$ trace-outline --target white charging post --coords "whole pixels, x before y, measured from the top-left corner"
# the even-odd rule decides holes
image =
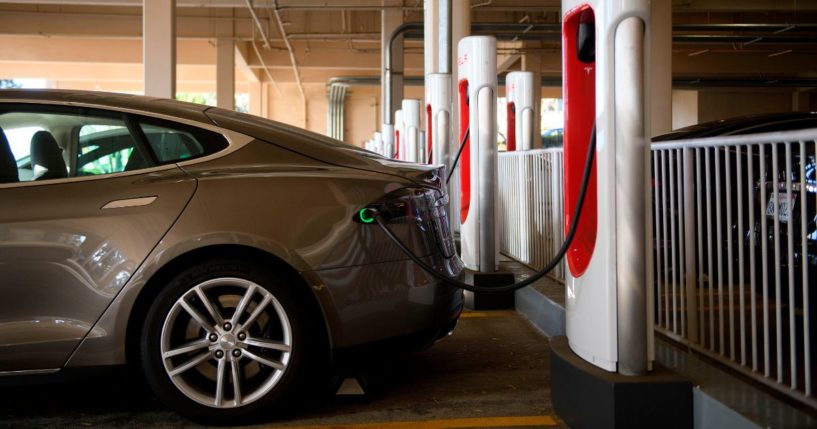
[[[381,136],[382,134],[383,144],[384,156],[390,158],[394,158],[396,149],[394,138],[395,136],[395,129],[393,124],[387,124],[383,123],[382,126]]]
[[[506,81],[507,119],[507,134],[506,139],[508,151],[523,150],[529,150],[533,148],[534,134],[537,128],[534,123],[535,113],[534,100],[539,100],[535,95],[535,90],[539,87],[534,85],[534,73],[526,71],[515,71],[507,74]]]
[[[571,349],[584,359],[605,370],[642,374],[647,372],[648,358],[646,333],[647,291],[645,237],[646,213],[644,200],[649,191],[648,156],[649,143],[644,105],[645,93],[644,70],[644,27],[649,15],[648,0],[636,0],[625,3],[605,0],[564,0],[563,5],[563,50],[565,117],[564,159],[565,169],[565,225],[566,231],[577,202],[591,130],[595,121],[597,141],[595,165],[575,240],[567,254],[566,332]]]
[[[564,143],[564,209],[565,231],[569,230],[578,203],[589,147],[595,135],[595,159],[575,235],[566,253],[566,337],[551,338],[551,395],[555,410],[570,427],[692,427],[692,384],[664,368],[651,373],[653,331],[652,320],[652,221],[648,203],[651,194],[649,124],[647,117],[646,40],[650,24],[650,0],[562,0],[562,42],[563,92],[565,108]],[[593,404],[593,413],[587,413],[588,404]]]
[[[423,153],[421,132],[420,115],[421,104],[420,100],[414,99],[404,99],[402,102],[403,126],[401,140],[401,145],[405,147],[405,152],[401,155],[401,159],[410,162],[420,162]]]
[[[492,272],[497,269],[498,253],[498,230],[495,225],[498,209],[495,200],[497,185],[496,100],[497,79],[496,70],[496,39],[489,36],[470,36],[459,40],[457,61],[459,81],[458,91],[460,135],[458,140],[462,141],[466,130],[470,130],[458,164],[461,179],[460,204],[461,238],[462,258],[466,267],[475,271]]]
[[[374,151],[379,154],[386,156],[384,149],[383,139],[382,137],[382,133],[378,132],[375,132],[374,135],[373,139],[374,145]]]
[[[425,161],[431,164],[441,164],[449,167],[449,148],[451,120],[451,78],[450,74],[433,73],[426,76],[425,98],[426,102],[426,146],[428,155]]]

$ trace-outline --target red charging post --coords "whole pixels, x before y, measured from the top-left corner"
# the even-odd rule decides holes
[[[393,158],[396,159],[401,160],[405,159],[405,142],[401,141],[401,137],[405,138],[403,130],[404,129],[403,112],[402,110],[398,110],[395,112],[394,127],[394,154]]]
[[[515,104],[512,100],[507,103],[507,121],[508,125],[507,128],[506,151],[516,151],[517,147],[516,142],[516,111]]]

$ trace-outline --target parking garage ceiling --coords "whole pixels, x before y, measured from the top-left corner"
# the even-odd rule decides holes
[[[287,39],[292,44],[304,82],[323,84],[333,76],[377,77],[380,73],[380,48],[381,0],[341,0],[333,1],[297,0],[177,0],[178,80],[193,82],[215,80],[215,38],[232,37],[238,40],[240,79],[268,80],[268,76],[277,82],[293,82],[292,67],[283,38],[272,15],[276,7],[282,18]],[[673,0],[673,73],[676,86],[782,86],[817,87],[817,2],[758,0]],[[0,64],[6,76],[23,76],[66,81],[101,80],[141,81],[142,31],[141,0],[20,0],[0,3],[0,37],[6,39],[0,46]],[[558,82],[561,68],[559,0],[471,0],[475,33],[494,34],[500,39],[499,50],[512,69],[518,55],[533,51],[542,55],[543,77],[549,82]],[[406,76],[422,76],[422,38],[409,34],[406,46]],[[386,7],[403,9],[405,22],[422,22],[422,0],[405,0]],[[262,47],[260,30],[255,25],[247,3],[251,4],[271,45]]]

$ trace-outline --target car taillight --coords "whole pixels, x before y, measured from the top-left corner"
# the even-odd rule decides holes
[[[374,209],[389,228],[420,255],[426,255],[434,253],[441,253],[446,259],[455,255],[454,241],[447,215],[448,195],[441,188],[419,186],[398,189],[384,196],[356,212],[352,221],[363,224],[375,224],[373,217],[367,209]]]

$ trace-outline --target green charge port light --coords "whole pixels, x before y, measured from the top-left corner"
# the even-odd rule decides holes
[[[368,208],[364,208],[359,211],[359,217],[360,221],[366,224],[373,223],[375,220],[374,216],[371,214],[369,209]]]

